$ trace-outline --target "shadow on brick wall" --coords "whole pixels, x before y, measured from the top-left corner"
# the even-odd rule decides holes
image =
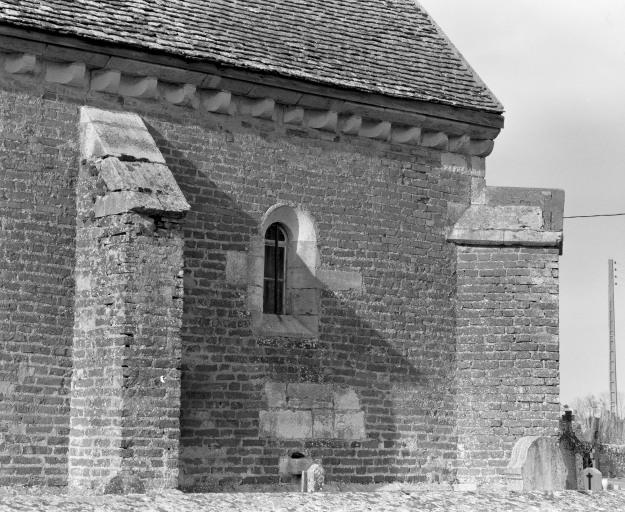
[[[173,142],[151,128],[152,134],[192,208],[185,221],[185,288],[182,333],[182,359],[180,488],[199,491],[232,490],[245,485],[270,486],[293,480],[280,472],[280,459],[299,453],[318,459],[327,471],[326,480],[368,484],[398,481],[453,480],[451,465],[456,451],[451,393],[453,353],[444,354],[418,329],[411,329],[403,320],[401,294],[385,306],[386,292],[367,293],[367,276],[391,265],[382,254],[370,261],[371,269],[364,270],[365,291],[333,292],[327,289],[320,290],[319,336],[311,337],[254,336],[247,304],[247,286],[226,283],[226,251],[248,251],[251,238],[257,234],[261,215],[285,193],[284,177],[274,173],[262,179],[235,170],[246,166],[229,153],[202,146],[202,140],[193,135],[185,144]],[[297,438],[280,427],[289,424],[289,411],[302,420],[312,436]],[[316,395],[329,394],[306,402],[306,395]],[[327,241],[325,233],[319,232],[319,245]],[[206,158],[201,167],[190,159]],[[308,410],[312,419],[310,431],[306,425]],[[229,132],[222,133],[225,142],[229,142]],[[332,240],[332,244],[340,246],[342,240]],[[360,431],[359,411],[363,422]]]

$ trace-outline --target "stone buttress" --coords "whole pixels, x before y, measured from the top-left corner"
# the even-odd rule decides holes
[[[180,223],[189,207],[157,147],[140,117],[131,113],[117,113],[81,107],[81,165],[77,189],[76,283],[69,453],[69,487],[109,492],[136,491],[153,488],[177,486],[180,402],[180,369],[182,297],[183,240]]]
[[[478,484],[501,476],[516,440],[523,436],[552,435],[558,427],[559,399],[558,274],[559,257],[562,246],[562,221],[564,194],[561,190],[489,187],[480,179],[474,180],[472,203],[455,224],[448,239],[457,245],[456,335],[457,339],[456,398],[458,445],[458,478],[460,482]]]

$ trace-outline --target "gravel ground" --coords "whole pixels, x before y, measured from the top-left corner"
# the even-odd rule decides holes
[[[333,511],[470,511],[481,512],[504,511],[561,511],[571,512],[604,511],[608,512],[625,511],[625,491],[604,491],[591,493],[572,491],[546,493],[478,492],[442,491],[400,491],[321,493],[308,494],[296,493],[222,493],[188,494],[177,491],[171,491],[151,494],[122,496],[112,495],[99,496],[71,495],[56,491],[7,488],[0,490],[0,511],[61,511],[65,512],[86,511],[108,511],[123,512],[127,511],[174,512],[225,511],[249,512],[268,511],[326,512]]]

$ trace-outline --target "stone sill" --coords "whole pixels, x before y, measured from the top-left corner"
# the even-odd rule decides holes
[[[288,315],[262,314],[259,324],[255,329],[256,335],[268,336],[310,338],[318,336],[317,327],[318,316],[314,315]]]

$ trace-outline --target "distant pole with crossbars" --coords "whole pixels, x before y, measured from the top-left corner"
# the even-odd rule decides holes
[[[613,415],[618,415],[618,400],[617,385],[616,362],[615,329],[614,295],[614,283],[615,279],[614,274],[614,260],[609,259],[609,351],[610,385],[610,410]]]

